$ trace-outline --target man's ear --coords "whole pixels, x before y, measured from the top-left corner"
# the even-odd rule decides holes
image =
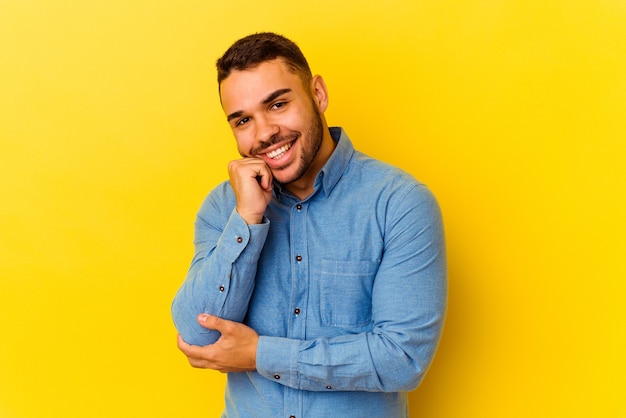
[[[314,100],[318,107],[319,112],[322,114],[324,113],[328,106],[328,93],[326,85],[323,79],[320,75],[314,75],[311,81],[311,88],[312,96]]]

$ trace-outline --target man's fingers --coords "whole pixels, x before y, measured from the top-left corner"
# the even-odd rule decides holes
[[[199,324],[204,327],[208,329],[215,330],[222,332],[225,326],[228,321],[222,319],[216,316],[211,315],[207,314],[200,314],[197,319]]]
[[[221,336],[215,343],[205,346],[192,345],[184,341],[179,334],[178,339],[178,347],[187,358],[191,366],[198,368],[208,368],[222,372],[237,371],[248,371],[256,369],[256,349],[258,342],[258,334],[251,328],[246,325],[207,314],[200,314],[197,318],[199,324],[206,328],[220,332]]]
[[[231,161],[228,166],[230,182],[237,202],[236,209],[239,214],[243,217],[247,224],[256,224],[261,223],[265,211],[272,197],[271,191],[273,187],[272,180],[272,172],[262,159],[249,157],[238,160]]]
[[[181,351],[187,355],[191,354],[194,350],[193,351],[194,346],[185,342],[180,334],[178,334],[177,339],[177,343],[178,347]]]
[[[193,346],[185,342],[180,334],[178,334],[177,339],[177,345],[180,351],[184,354],[189,358],[193,351]]]
[[[256,177],[258,182],[262,189],[266,191],[271,191],[273,187],[272,178],[272,174],[268,167],[265,164],[261,167],[260,167]]]
[[[178,336],[178,347],[181,352],[186,356],[189,363],[192,367],[197,368],[212,368],[211,363],[204,358],[203,352],[205,348],[189,344],[184,341],[180,334]]]

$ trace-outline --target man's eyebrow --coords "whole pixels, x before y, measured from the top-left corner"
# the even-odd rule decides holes
[[[243,111],[237,111],[232,113],[227,116],[227,121],[229,122],[233,119],[237,118],[243,115]]]
[[[284,88],[275,91],[269,94],[261,103],[264,105],[271,103],[274,100],[284,94],[288,93],[292,91],[290,88]],[[244,112],[240,110],[232,113],[227,116],[227,121],[230,122],[231,120],[242,116]]]
[[[285,89],[280,89],[275,91],[269,95],[264,99],[262,103],[264,104],[268,104],[280,96],[287,93],[291,92],[291,88],[283,88]]]

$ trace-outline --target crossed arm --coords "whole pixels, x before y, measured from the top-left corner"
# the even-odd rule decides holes
[[[256,371],[270,379],[277,373],[281,374],[280,384],[307,390],[323,390],[330,384],[338,390],[396,391],[413,389],[420,381],[434,354],[441,330],[445,308],[445,255],[439,221],[413,211],[407,217],[413,226],[418,218],[425,226],[417,226],[420,235],[416,244],[408,245],[404,237],[406,230],[398,231],[397,237],[390,237],[391,244],[377,276],[373,300],[374,327],[372,331],[307,341],[276,337],[260,336],[251,328],[242,324],[249,295],[254,287],[233,289],[227,297],[216,291],[217,299],[208,303],[204,289],[217,288],[220,283],[219,274],[232,275],[232,281],[243,283],[247,277],[255,277],[249,269],[252,264],[250,254],[244,254],[232,265],[224,262],[230,252],[212,245],[208,250],[200,246],[201,259],[195,261],[190,272],[192,278],[178,303],[179,310],[194,305],[185,315],[179,315],[177,325],[184,338],[179,337],[178,345],[193,367],[214,369],[221,372]],[[245,229],[253,230],[250,237],[244,238],[255,253],[254,247],[263,245],[260,234],[233,214],[226,226],[216,231],[201,230],[200,238],[204,239],[209,234],[216,234],[212,242],[217,242],[231,236],[233,224],[244,224]],[[213,262],[229,265],[230,271],[217,274],[204,268]],[[218,270],[228,270],[223,265]],[[424,213],[433,212],[423,208]],[[224,214],[221,219],[230,218]],[[192,324],[198,329],[191,329]]]
[[[186,281],[180,289],[173,306],[174,319],[179,330],[178,345],[193,367],[214,369],[223,372],[257,371],[271,380],[276,373],[281,374],[280,384],[306,390],[324,390],[330,384],[336,390],[405,391],[416,387],[432,359],[440,336],[445,310],[446,280],[445,253],[440,215],[436,201],[425,188],[415,188],[407,195],[388,204],[398,213],[391,222],[385,255],[379,269],[372,298],[373,328],[370,332],[304,341],[278,337],[259,336],[252,328],[242,324],[254,286],[256,263],[264,244],[269,225],[250,223],[240,214],[235,193],[224,184],[217,195],[206,200],[196,225],[196,255]]]

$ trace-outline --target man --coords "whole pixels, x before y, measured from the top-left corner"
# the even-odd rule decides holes
[[[408,417],[407,392],[417,387],[433,358],[443,325],[446,300],[446,267],[443,232],[439,207],[428,189],[404,172],[358,153],[342,128],[329,128],[324,116],[328,103],[327,87],[319,75],[313,76],[299,48],[284,37],[270,33],[260,33],[238,40],[217,62],[220,99],[242,158],[228,164],[229,180],[217,186],[208,196],[199,211],[195,225],[195,253],[188,275],[173,301],[172,314],[179,333],[178,346],[192,366],[228,372],[224,417],[316,418],[337,417]]]

